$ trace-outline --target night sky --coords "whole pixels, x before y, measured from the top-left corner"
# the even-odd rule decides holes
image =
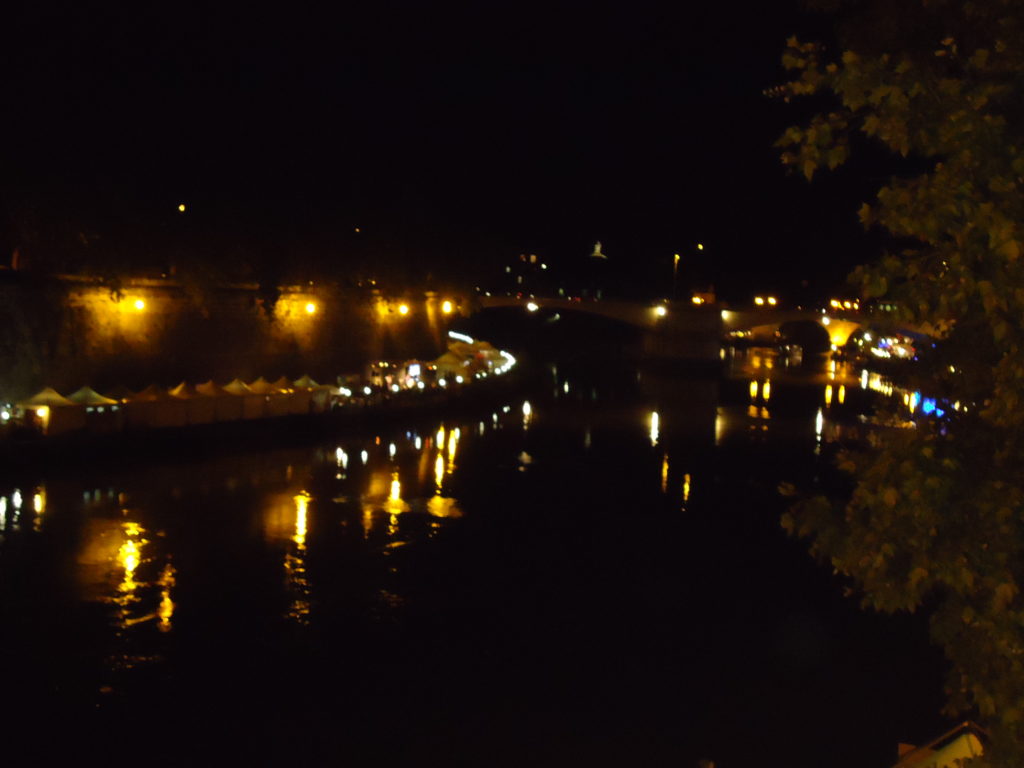
[[[585,257],[598,239],[613,261],[636,271],[639,283],[670,275],[671,253],[693,254],[698,240],[708,245],[702,273],[717,281],[721,293],[768,289],[783,293],[803,279],[827,287],[875,251],[856,223],[855,208],[881,180],[851,169],[814,186],[786,175],[771,145],[784,127],[804,114],[761,93],[784,78],[778,60],[790,33],[828,37],[830,20],[803,14],[794,0],[692,7],[682,3],[419,3],[390,1],[310,8],[297,5],[213,7],[196,12],[172,4],[31,6],[10,15],[2,31],[5,103],[2,197],[5,249],[18,245],[26,209],[62,212],[98,233],[98,242],[128,242],[140,254],[189,226],[190,244],[210,260],[232,251],[261,250],[341,270],[357,261],[406,266],[411,270],[486,273],[520,252],[535,252],[556,265]],[[175,218],[181,201],[189,204],[188,225]]]

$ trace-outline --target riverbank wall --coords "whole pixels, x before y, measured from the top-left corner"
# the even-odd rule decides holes
[[[378,359],[432,358],[444,352],[447,314],[441,311],[446,298],[430,293],[391,299],[375,289],[327,283],[285,286],[267,292],[254,284],[198,286],[167,279],[142,278],[113,282],[99,278],[46,276],[4,271],[0,281],[0,402],[16,402],[47,385],[66,392],[88,385],[100,390],[119,386],[140,389],[152,383],[169,387],[183,380],[217,380],[310,376],[331,383],[340,373],[362,371],[368,362]]]

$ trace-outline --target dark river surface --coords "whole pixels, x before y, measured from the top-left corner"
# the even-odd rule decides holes
[[[800,367],[768,350],[729,353],[722,377],[656,374],[609,362],[536,364],[515,395],[480,408],[340,430],[333,437],[271,449],[196,450],[177,459],[135,457],[54,466],[6,478],[0,488],[0,667],[6,704],[2,730],[7,764],[43,764],[55,757],[143,765],[184,764],[561,766],[566,765],[694,766],[701,757],[729,766],[890,766],[899,741],[925,740],[941,733],[942,657],[927,642],[924,618],[863,613],[830,572],[780,529],[779,481],[810,482],[822,468],[837,423],[852,423],[873,394],[860,387],[858,371],[830,370],[825,360]]]

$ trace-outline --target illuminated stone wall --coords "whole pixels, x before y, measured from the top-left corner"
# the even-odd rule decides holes
[[[441,320],[436,296],[402,301],[320,285],[283,288],[271,314],[265,310],[255,286],[222,287],[202,295],[159,280],[139,280],[123,285],[119,296],[99,284],[80,281],[36,280],[13,274],[0,288],[0,401],[14,401],[48,385],[66,394],[85,384],[101,389],[121,385],[139,389],[153,382],[166,386],[185,380],[196,382],[212,378],[222,383],[236,377],[249,381],[261,375],[271,380],[283,375],[293,379],[307,373],[319,380],[332,383],[337,375],[362,371],[368,361],[375,358],[431,357],[443,350]]]

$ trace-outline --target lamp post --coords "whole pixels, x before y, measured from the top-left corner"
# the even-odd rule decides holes
[[[673,256],[673,273],[672,298],[674,301],[677,297],[678,271],[679,263],[681,258],[679,253],[675,253]],[[703,251],[705,246],[701,243],[696,243],[696,251]]]

